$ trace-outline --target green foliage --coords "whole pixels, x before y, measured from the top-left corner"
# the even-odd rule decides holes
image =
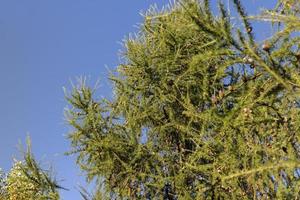
[[[144,22],[136,36],[126,39],[122,62],[110,78],[114,86],[114,96],[113,100],[95,98],[95,90],[85,85],[84,79],[66,96],[71,107],[66,113],[68,122],[73,128],[68,137],[71,142],[72,150],[68,153],[77,155],[77,163],[86,174],[89,181],[98,180],[95,195],[91,195],[82,187],[80,191],[81,197],[86,200],[115,199],[300,199],[300,134],[300,101],[299,97],[300,79],[300,3],[296,0],[278,0],[278,4],[273,10],[265,11],[259,16],[248,16],[241,0],[232,0],[242,25],[233,27],[232,19],[222,3],[218,3],[219,15],[214,15],[210,7],[211,1],[181,0],[161,11],[152,8],[144,15]],[[60,188],[36,162],[29,148],[22,162],[16,162],[8,176],[0,176],[0,199],[60,199],[57,190]],[[255,31],[251,23],[255,20],[270,23],[277,28],[273,36],[261,42],[255,41]]]
[[[0,180],[0,199],[7,200],[59,200],[59,195],[57,189],[61,189],[51,177],[49,172],[41,169],[31,153],[29,139],[28,142],[28,146],[27,150],[24,154],[24,161],[15,161],[13,166],[9,173],[6,176],[2,175]]]
[[[219,4],[220,17],[214,16],[210,10],[208,1],[202,2],[188,0],[178,2],[163,11],[152,9],[148,12],[138,34],[126,40],[123,64],[118,67],[116,74],[111,76],[115,91],[115,97],[113,101],[104,100],[98,101],[93,98],[93,91],[83,84],[73,90],[68,99],[72,107],[68,113],[69,123],[76,129],[68,135],[72,143],[73,153],[78,153],[78,163],[91,180],[96,177],[106,188],[101,192],[110,192],[111,198],[122,199],[284,199],[299,198],[299,177],[295,173],[300,164],[299,159],[299,130],[300,126],[299,109],[299,36],[295,33],[299,27],[298,8],[288,9],[287,1],[279,2],[276,9],[255,17],[249,17],[239,0],[233,0],[244,27],[234,27],[222,3]],[[278,27],[278,32],[271,38],[261,44],[255,41],[251,19],[270,21]],[[297,0],[292,6],[298,6]]]
[[[109,199],[109,196],[106,195],[106,197],[101,191],[101,189],[96,187],[97,190],[93,193],[95,194],[90,194],[84,187],[80,187],[80,194],[83,200],[96,200]]]

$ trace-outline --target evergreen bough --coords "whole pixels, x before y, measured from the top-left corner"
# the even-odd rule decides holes
[[[144,21],[136,35],[126,40],[122,63],[110,77],[114,87],[114,96],[112,100],[94,98],[94,91],[83,82],[66,96],[71,108],[66,112],[68,121],[74,129],[68,136],[72,146],[71,154],[78,154],[77,163],[86,174],[89,181],[96,179],[99,186],[95,195],[91,196],[82,188],[81,196],[85,199],[294,199],[300,198],[300,145],[299,141],[300,115],[299,89],[300,85],[300,39],[299,35],[300,23],[300,3],[296,0],[278,0],[276,8],[264,12],[258,16],[248,16],[240,0],[232,0],[238,15],[230,17],[222,2],[218,4],[219,13],[215,15],[210,7],[211,0],[179,0],[162,11],[152,8],[145,14]],[[276,31],[271,37],[260,42],[255,39],[255,30],[252,24],[256,20],[270,22]],[[238,18],[243,26],[233,26],[233,17]]]
[[[23,161],[19,161],[15,160],[13,167],[7,175],[0,171],[0,200],[60,200],[59,196],[58,189],[62,189],[51,176],[48,170],[43,170],[36,161],[32,154],[31,149],[30,141],[28,139],[28,145],[27,149],[24,153],[24,157]]]

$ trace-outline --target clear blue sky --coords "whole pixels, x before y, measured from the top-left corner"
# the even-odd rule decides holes
[[[63,179],[60,183],[71,190],[62,192],[62,199],[69,200],[80,199],[76,187],[80,184],[85,185],[79,170],[75,164],[74,157],[68,157],[63,155],[69,148],[69,143],[65,136],[70,128],[64,123],[63,110],[66,106],[62,86],[69,86],[69,80],[82,75],[89,76],[92,83],[100,78],[101,87],[99,93],[104,96],[109,97],[112,93],[108,86],[106,65],[113,70],[118,63],[118,50],[123,47],[119,44],[126,35],[137,30],[134,26],[142,20],[139,12],[148,8],[152,4],[164,5],[168,0],[75,0],[0,0],[0,108],[1,112],[0,119],[0,167],[7,171],[11,166],[13,157],[20,158],[17,148],[18,140],[24,144],[27,133],[32,138],[33,150],[38,160],[45,161],[53,165],[57,174],[58,179]],[[262,1],[258,0],[243,0],[253,10],[261,6],[268,7],[276,1],[274,0]],[[261,32],[260,37],[267,37],[267,33]],[[259,29],[263,30],[261,24]]]

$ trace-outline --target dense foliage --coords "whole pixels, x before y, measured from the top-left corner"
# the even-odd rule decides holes
[[[13,166],[9,173],[6,175],[0,172],[0,200],[59,200],[58,188],[63,189],[59,186],[58,186],[49,173],[49,170],[42,170],[38,164],[35,160],[30,150],[30,144],[27,150],[24,155],[24,161],[15,161]]]
[[[299,37],[292,34],[296,30],[299,19],[293,12],[297,12],[297,8],[284,10],[291,7],[292,2],[285,2],[277,8],[278,12],[266,12],[260,18],[266,20],[283,23],[274,36],[261,44],[255,42],[253,29],[240,2],[233,1],[246,29],[233,28],[223,5],[219,3],[220,17],[214,17],[209,8],[209,0],[199,4],[193,1],[182,1],[163,13],[149,12],[137,37],[127,40],[124,63],[119,66],[117,75],[112,77],[116,90],[115,100],[98,102],[92,99],[90,90],[84,87],[76,89],[69,100],[75,109],[71,111],[70,123],[78,130],[69,135],[75,151],[79,153],[78,162],[91,178],[104,178],[105,185],[118,197],[145,198],[187,199],[191,198],[204,199],[208,198],[241,199],[267,196],[273,198],[299,196],[298,176],[293,175],[298,164],[299,145],[298,141],[299,117],[297,98],[299,83],[299,62],[298,47]]]
[[[182,0],[177,2],[161,12],[151,8],[145,15],[145,19],[138,33],[126,41],[123,62],[111,76],[114,87],[114,100],[103,99],[99,100],[93,96],[95,91],[82,83],[66,96],[71,106],[66,114],[69,124],[75,128],[69,135],[73,153],[78,155],[77,162],[90,181],[95,179],[100,183],[95,197],[89,197],[84,190],[81,194],[84,198],[101,199],[295,199],[300,198],[300,157],[300,103],[299,99],[300,77],[300,3],[296,0],[279,0],[275,9],[264,11],[260,16],[248,16],[239,0],[232,0],[237,16],[230,16],[222,3],[218,4],[219,13],[215,15],[210,7],[210,1]],[[255,28],[251,23],[256,20],[272,24],[275,33],[270,37],[260,42],[255,39]],[[238,22],[242,26],[232,26]]]

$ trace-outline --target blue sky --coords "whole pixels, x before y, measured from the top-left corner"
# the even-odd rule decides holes
[[[18,0],[0,0],[0,108],[2,112],[0,116],[0,167],[7,171],[11,166],[13,157],[21,158],[16,146],[20,140],[24,143],[27,134],[32,138],[33,150],[38,160],[51,164],[55,169],[57,177],[62,185],[71,190],[62,192],[62,198],[67,200],[80,199],[77,189],[79,183],[84,185],[84,179],[75,163],[74,157],[64,156],[64,152],[69,150],[69,143],[65,136],[70,131],[64,120],[63,111],[67,104],[64,97],[62,86],[70,86],[69,80],[81,76],[88,76],[92,83],[100,78],[100,85],[99,94],[108,97],[112,94],[107,78],[108,72],[105,65],[112,69],[119,63],[118,52],[122,47],[120,43],[127,34],[137,31],[135,27],[142,19],[139,13],[155,3],[162,5],[168,2],[168,0],[132,0],[128,1],[120,0],[30,0],[23,1]],[[262,1],[256,0],[245,1],[252,11],[262,6],[267,7],[274,4],[275,0]],[[268,33],[263,31],[263,26],[259,25],[260,33],[259,37],[267,37]]]

